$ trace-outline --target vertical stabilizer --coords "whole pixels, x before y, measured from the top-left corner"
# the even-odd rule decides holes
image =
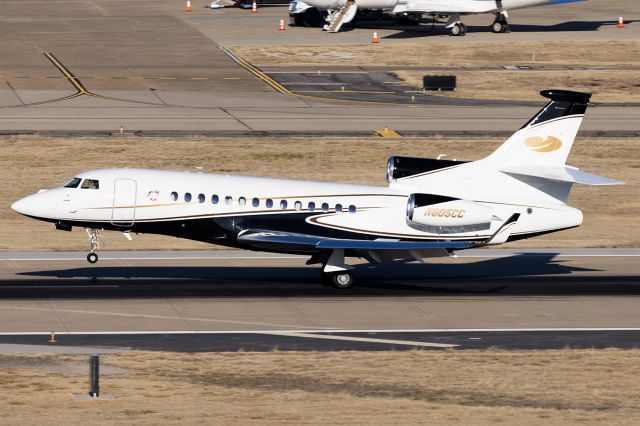
[[[484,160],[495,164],[499,167],[522,165],[564,165],[568,156],[590,100],[592,94],[560,90],[546,90],[539,93],[545,97],[552,100],[493,153]]]

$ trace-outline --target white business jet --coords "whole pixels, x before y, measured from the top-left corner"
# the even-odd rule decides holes
[[[86,227],[92,245],[86,260],[96,263],[100,230],[111,230],[126,233],[153,233],[246,249],[310,255],[309,264],[322,264],[322,275],[326,282],[338,288],[350,288],[355,280],[344,257],[359,257],[374,262],[393,260],[421,260],[426,257],[447,256],[458,250],[504,243],[579,226],[583,217],[581,211],[565,204],[573,184],[610,185],[618,182],[581,171],[565,163],[589,102],[590,94],[547,89],[540,94],[552,100],[491,155],[478,161],[470,162],[390,156],[387,167],[388,187],[235,176],[216,174],[136,169],[101,169],[78,174],[60,187],[42,191],[15,202],[11,208],[25,216],[54,223],[57,229],[69,231],[74,226]]]
[[[508,18],[508,11],[536,6],[551,3],[560,3],[568,1],[548,0],[300,0],[293,0],[289,7],[290,14],[295,20],[296,15],[305,13],[310,6],[322,11],[327,11],[325,30],[331,32],[338,32],[343,24],[350,22],[354,19],[358,10],[383,10],[398,16],[418,16],[427,15],[436,19],[447,18],[446,26],[454,36],[462,36],[466,34],[466,27],[461,20],[461,16],[475,14],[495,14],[495,19],[491,26],[492,31],[496,33],[503,33],[509,31]]]

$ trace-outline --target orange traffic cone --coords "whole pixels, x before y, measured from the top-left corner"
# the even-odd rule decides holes
[[[617,28],[624,28],[624,21],[622,16],[620,16],[618,22],[617,26],[619,27]]]
[[[281,19],[279,25],[279,29],[280,31],[284,31],[285,30],[285,26],[284,21],[285,20]]]
[[[257,5],[255,0],[254,0],[252,4],[252,12],[255,12],[253,13],[257,12]]]
[[[374,32],[373,34],[372,43],[379,43],[379,38],[377,32]]]
[[[191,1],[189,0],[187,0],[185,11],[188,12],[192,11]]]

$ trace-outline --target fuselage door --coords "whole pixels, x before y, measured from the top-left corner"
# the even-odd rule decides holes
[[[130,226],[134,224],[135,218],[136,199],[137,191],[137,182],[132,179],[116,179],[114,185],[114,191],[112,215],[111,223],[120,226]]]

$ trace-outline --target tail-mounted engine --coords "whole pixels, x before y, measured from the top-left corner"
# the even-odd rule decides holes
[[[491,227],[491,223],[493,216],[491,209],[477,202],[430,194],[411,194],[408,199],[407,210],[407,224],[413,228],[425,232],[437,234],[444,234],[463,233],[487,230]]]
[[[388,158],[387,169],[387,180],[389,183],[396,179],[411,176],[454,166],[465,163],[464,161],[446,160],[439,160],[435,159],[411,157],[396,156],[392,156]]]

